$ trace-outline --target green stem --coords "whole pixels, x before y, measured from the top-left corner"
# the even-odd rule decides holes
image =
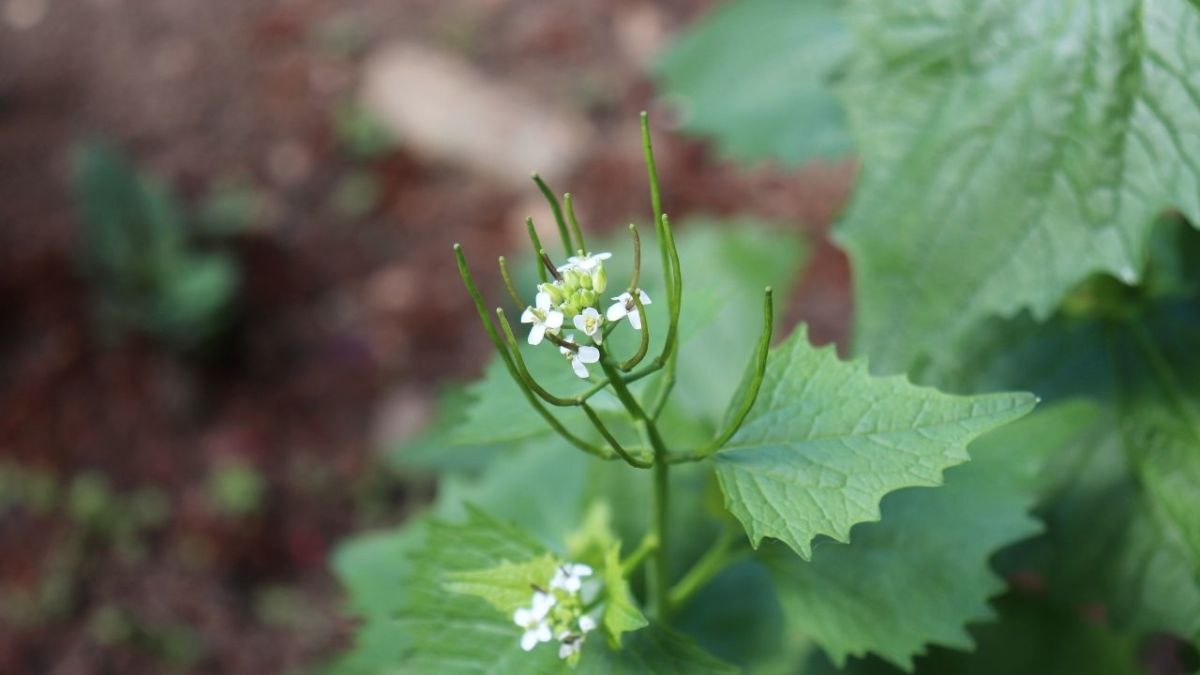
[[[685,456],[691,461],[701,460],[720,450],[739,429],[755,403],[765,376],[766,364],[769,352],[773,326],[773,295],[771,287],[766,287],[765,292],[763,325],[754,359],[751,380],[741,403],[736,412],[723,431],[706,446]]]
[[[627,451],[623,447],[617,440],[596,413],[591,406],[585,403],[581,405],[584,412],[595,427],[613,450],[627,463],[634,468],[645,469],[653,466],[653,461],[640,460],[634,457]]]
[[[653,418],[658,419],[674,386],[678,347],[678,327],[681,310],[681,293],[682,283],[680,262],[677,249],[668,217],[664,214],[661,219],[662,231],[672,270],[671,277],[668,287],[673,287],[676,291],[668,294],[669,308],[671,318],[664,347],[656,362],[666,366],[666,372],[651,408]]]
[[[738,536],[732,529],[726,528],[712,546],[670,590],[668,596],[671,611],[679,609],[698,591],[735,560],[747,554],[745,549],[737,548]]]
[[[517,308],[521,308],[524,304],[516,290],[508,270],[505,256],[499,256],[499,267],[501,272],[501,276],[505,287]]]
[[[634,291],[632,295],[633,301],[642,323],[641,337],[638,351],[626,361],[622,363],[618,366],[621,371],[628,372],[643,360],[648,351],[649,343],[649,325],[648,316],[640,299],[640,292]]]
[[[628,577],[645,559],[649,555],[658,549],[658,540],[652,533],[648,533],[642,539],[638,546],[626,559],[621,562],[621,568],[622,576]]]
[[[554,193],[536,171],[531,177],[548,202],[552,210],[566,254],[569,257],[575,253],[560,203]]]
[[[648,114],[642,110],[640,117],[643,151],[649,181],[651,202],[656,232],[660,242],[660,253],[662,260],[662,268],[666,276],[670,271],[669,257],[666,250],[662,228],[663,213],[660,186],[649,127]]]
[[[633,239],[633,270],[631,280],[627,292],[633,294],[637,291],[640,279],[641,255],[641,242],[639,232],[635,224],[631,223],[629,227],[630,232]]]
[[[654,452],[653,477],[654,484],[653,519],[650,531],[659,544],[649,576],[652,611],[664,624],[667,619],[669,571],[668,556],[669,453],[653,419],[649,417],[627,386],[607,352],[601,351],[600,365],[612,384],[613,390],[639,428],[645,435]]]
[[[559,397],[552,394],[538,384],[529,372],[520,351],[519,345],[516,341],[510,325],[502,308],[496,308],[496,314],[508,344],[509,349],[522,383],[548,403],[555,406],[564,407],[574,406],[582,404],[577,399]]]
[[[535,255],[539,260],[537,267],[539,279],[540,283],[546,283],[548,280],[547,272],[540,263],[543,249],[532,218],[527,216],[526,221],[527,232],[531,242]]]
[[[587,250],[583,235],[573,206],[573,200],[570,193],[564,194],[563,201],[568,221],[579,252],[586,254]]]

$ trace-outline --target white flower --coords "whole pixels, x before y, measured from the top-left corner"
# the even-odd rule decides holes
[[[565,633],[560,636],[561,643],[558,654],[560,659],[569,659],[573,654],[578,653],[581,649],[583,641],[583,637]]]
[[[552,634],[549,624],[546,620],[546,616],[551,608],[555,605],[556,601],[554,595],[535,590],[530,608],[518,608],[513,615],[514,623],[525,630],[520,643],[523,651],[531,651],[538,643],[550,641]]]
[[[592,617],[586,615],[579,617],[578,624],[579,628],[582,633],[590,632],[596,628],[596,622]]]
[[[600,253],[590,254],[583,256],[570,256],[566,264],[558,268],[559,273],[572,269],[577,269],[589,274],[601,265],[602,261],[609,259],[613,255],[609,252],[602,252]]]
[[[578,623],[579,633],[572,633],[568,631],[563,631],[557,636],[561,643],[559,651],[559,659],[566,659],[579,652],[585,639],[587,633],[595,629],[596,625],[595,620],[585,614],[579,618]]]
[[[588,307],[579,314],[574,317],[573,322],[576,328],[592,338],[595,343],[598,344],[602,343],[603,333],[601,329],[604,317],[594,308]]]
[[[563,589],[570,593],[578,593],[582,586],[582,578],[593,575],[593,571],[591,567],[585,564],[572,564],[568,563],[561,566],[557,569],[554,576],[550,582],[550,589]]]
[[[598,362],[599,358],[599,351],[596,347],[588,346],[578,346],[576,351],[565,346],[561,346],[560,351],[569,361],[576,375],[584,380],[590,376],[585,365]],[[574,336],[568,335],[563,341],[574,344]]]
[[[609,322],[614,322],[628,316],[631,326],[636,330],[641,330],[642,326],[640,314],[631,294],[627,292],[611,299],[617,302],[607,309],[606,316]],[[643,291],[638,289],[639,297],[642,306],[652,304],[649,296]]]
[[[552,303],[550,294],[544,291],[536,294],[535,307],[527,307],[521,317],[521,323],[533,323],[528,338],[528,344],[537,346],[543,339],[546,332],[557,333],[563,324],[564,318],[562,312],[552,309]]]

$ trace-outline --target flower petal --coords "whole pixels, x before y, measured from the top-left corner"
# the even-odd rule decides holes
[[[528,608],[521,607],[514,611],[513,616],[513,620],[516,625],[524,627],[528,626],[533,621],[532,616],[533,612]]]
[[[592,617],[585,615],[579,618],[578,625],[581,632],[586,633],[596,629],[596,622]]]
[[[571,361],[572,368],[577,376],[582,379],[586,379],[589,377],[589,373],[583,361],[579,358],[572,358]]]
[[[573,323],[576,329],[582,331],[586,333],[586,320],[583,314],[577,314],[573,319]]]
[[[609,307],[606,313],[607,320],[611,322],[615,322],[626,316],[627,312],[624,301],[620,301]]]
[[[535,300],[537,309],[541,310],[543,313],[550,309],[552,303],[550,293],[542,291],[544,292],[538,292]]]
[[[639,299],[643,305],[647,305],[652,304],[650,297],[643,291],[639,289]]]
[[[642,324],[640,315],[639,311],[635,309],[627,314],[631,325],[635,330],[642,330]]]
[[[600,357],[599,351],[597,348],[590,346],[581,346],[578,351],[576,361],[586,364],[597,363]]]
[[[520,644],[522,649],[527,652],[531,651],[540,641],[536,632],[532,630],[525,632],[522,636]]]
[[[594,572],[592,568],[585,564],[579,563],[571,566],[569,570],[570,574],[581,577],[591,576]]]
[[[536,321],[536,317],[534,313],[532,308],[527,307],[523,312],[520,318],[520,323],[533,323]]]
[[[546,314],[545,324],[548,328],[556,330],[562,326],[564,321],[564,315],[560,312],[556,310],[551,310]]]
[[[531,329],[528,338],[528,343],[531,345],[537,345],[541,343],[544,337],[546,330],[546,325],[540,322],[534,324]]]

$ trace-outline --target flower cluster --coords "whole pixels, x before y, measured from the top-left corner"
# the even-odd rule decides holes
[[[556,268],[554,281],[538,285],[534,305],[526,308],[521,316],[522,324],[531,324],[528,340],[529,345],[539,345],[549,334],[578,377],[585,379],[590,376],[586,365],[598,362],[600,357],[599,346],[603,343],[605,322],[614,323],[627,317],[634,330],[641,330],[642,324],[640,315],[632,295],[628,291],[612,298],[614,302],[603,315],[598,308],[598,303],[608,284],[603,262],[611,257],[611,253],[601,252],[570,257],[565,265]],[[591,344],[577,343],[574,332],[561,335],[566,320],[570,320],[576,331],[587,337]],[[649,296],[639,289],[637,293],[642,306],[652,303]]]
[[[557,639],[560,644],[558,653],[560,658],[575,663],[578,659],[586,634],[596,628],[595,618],[584,613],[584,579],[592,575],[594,570],[584,564],[567,563],[558,567],[545,588],[534,585],[531,606],[518,608],[513,615],[513,622],[524,630],[520,643],[523,650],[530,651],[541,643]]]

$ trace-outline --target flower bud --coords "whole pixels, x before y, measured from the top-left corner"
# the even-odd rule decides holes
[[[584,289],[591,290],[593,286],[593,280],[590,274],[580,273],[578,275],[579,283],[580,287]]]
[[[551,298],[552,304],[559,305],[566,300],[567,296],[562,287],[557,283],[546,283],[538,285],[538,290],[547,293]]]
[[[563,290],[569,295],[574,293],[580,286],[578,274],[573,270],[568,270],[562,273],[563,280],[562,281]]]
[[[581,290],[576,292],[575,296],[581,303],[580,312],[584,308],[594,306],[598,297],[595,291],[589,290]]]
[[[592,273],[591,280],[591,288],[598,294],[603,293],[607,286],[607,275],[602,264]]]

